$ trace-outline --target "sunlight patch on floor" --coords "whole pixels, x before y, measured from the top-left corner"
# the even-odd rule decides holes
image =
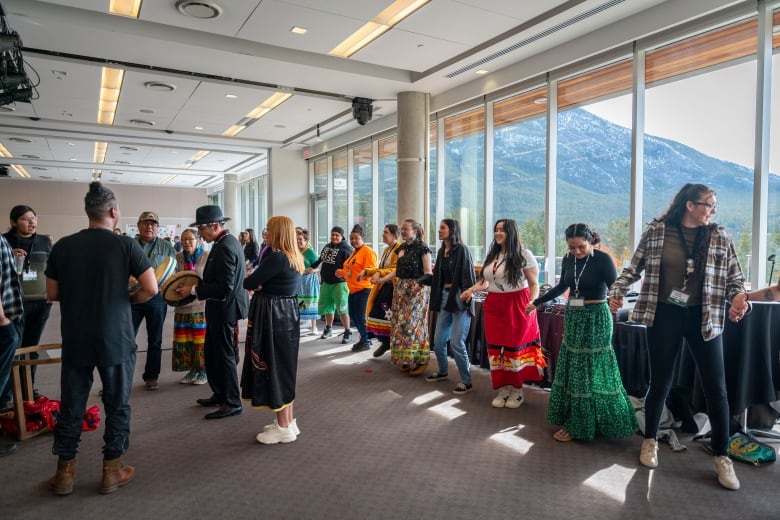
[[[455,407],[462,402],[458,399],[451,399],[449,400],[431,407],[428,410],[448,420],[453,420],[468,413]]]
[[[419,396],[412,400],[412,404],[419,405],[424,405],[431,401],[432,401],[444,395],[441,391],[433,391]]]
[[[490,436],[490,439],[524,456],[533,447],[534,443],[518,435],[518,433],[524,426],[519,426],[506,429]]]
[[[584,484],[593,489],[620,503],[625,503],[626,493],[626,488],[636,472],[636,468],[629,468],[615,464],[597,472],[585,480]]]

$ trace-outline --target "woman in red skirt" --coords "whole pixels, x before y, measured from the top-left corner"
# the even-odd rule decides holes
[[[543,368],[547,365],[541,350],[540,332],[535,311],[526,312],[527,304],[538,297],[538,264],[532,253],[522,245],[516,221],[512,219],[499,219],[494,226],[494,237],[477,283],[462,293],[461,298],[465,301],[470,301],[474,291],[488,291],[483,307],[483,314],[492,385],[498,392],[491,404],[495,407],[518,408],[523,402],[523,385],[525,381],[538,381],[543,379]]]

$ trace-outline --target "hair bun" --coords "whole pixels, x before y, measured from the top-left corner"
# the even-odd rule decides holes
[[[355,224],[352,229],[351,232],[352,233],[356,233],[360,235],[361,236],[363,236],[364,232],[363,227],[359,224]]]

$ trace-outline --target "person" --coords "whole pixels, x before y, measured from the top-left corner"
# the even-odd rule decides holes
[[[300,319],[310,321],[311,325],[311,329],[310,334],[315,336],[320,334],[317,327],[317,322],[320,317],[318,313],[318,304],[320,289],[320,285],[318,273],[314,272],[312,265],[316,262],[318,257],[309,241],[309,231],[303,228],[296,228],[296,241],[299,251],[303,255],[305,271],[301,279],[301,285],[298,291],[298,295],[300,314]]]
[[[296,244],[296,236],[292,220],[284,216],[274,216],[267,223],[269,251],[264,255],[260,267],[244,280],[244,288],[253,290],[242,374],[242,397],[251,401],[253,407],[269,408],[277,414],[274,422],[257,434],[256,440],[263,444],[289,443],[295,441],[300,431],[293,411],[300,337],[300,318],[296,294],[300,284],[301,274],[304,270],[304,262]]]
[[[317,261],[312,264],[313,269],[319,268],[322,282],[318,307],[318,313],[325,319],[325,327],[320,339],[325,339],[332,336],[332,327],[334,320],[334,313],[338,313],[344,329],[342,344],[348,344],[351,337],[350,324],[348,313],[348,289],[344,278],[337,275],[336,271],[342,268],[345,260],[351,255],[352,248],[344,242],[344,229],[335,225],[330,232],[331,241],[324,246]]]
[[[113,229],[113,233],[118,235],[122,235],[124,234],[121,229],[122,228],[116,227]]]
[[[113,192],[98,182],[92,182],[84,201],[89,223],[88,228],[59,240],[52,249],[45,273],[48,299],[60,302],[62,343],[60,387],[60,412],[54,433],[53,454],[58,455],[57,472],[47,483],[55,495],[67,495],[73,492],[76,456],[82,428],[83,418],[96,367],[102,382],[102,401],[106,413],[103,454],[103,477],[99,492],[104,494],[113,492],[130,481],[136,472],[133,467],[123,465],[122,458],[129,446],[131,409],[129,403],[136,357],[136,348],[131,305],[145,301],[157,294],[158,288],[151,262],[138,243],[129,237],[115,235],[112,231],[120,217],[119,207]],[[128,294],[128,281],[132,275],[137,281],[139,288]]]
[[[423,240],[424,234],[422,226],[413,219],[407,219],[401,224],[400,232],[403,242],[398,249],[398,258],[395,270],[381,278],[382,283],[397,279],[393,295],[390,345],[391,349],[391,362],[399,366],[400,370],[414,376],[425,373],[430,357],[428,334],[428,315],[430,288],[425,283],[432,275],[431,250]]]
[[[16,349],[20,346],[23,333],[24,308],[21,281],[16,271],[15,256],[10,245],[4,236],[0,234],[0,388],[5,388],[10,380],[13,367],[13,362]],[[0,443],[0,458],[13,454],[18,450],[16,444],[3,439]]]
[[[369,339],[366,327],[366,308],[369,295],[371,291],[371,281],[361,276],[364,269],[375,269],[377,265],[377,255],[364,241],[364,230],[358,223],[351,230],[349,240],[353,250],[349,257],[345,260],[343,268],[336,271],[337,275],[343,277],[346,281],[349,292],[348,301],[349,319],[350,324],[354,324],[359,334],[359,341],[352,346],[351,350],[356,353],[370,349],[371,340]],[[348,341],[346,333],[342,343]]]
[[[469,250],[461,241],[460,227],[457,220],[443,219],[438,230],[438,237],[441,241],[441,246],[437,254],[430,285],[430,310],[438,312],[434,336],[434,350],[438,365],[437,370],[426,377],[426,382],[436,382],[448,380],[448,358],[447,345],[449,341],[461,381],[452,392],[458,396],[472,391],[472,380],[470,370],[470,363],[465,341],[468,335],[474,310],[472,302],[463,302],[460,297],[463,291],[475,284],[475,273],[473,261]]]
[[[46,263],[52,247],[51,237],[38,233],[38,218],[36,212],[28,205],[16,205],[10,211],[11,229],[4,235],[13,250],[14,256],[24,258],[23,269],[21,276],[24,299],[24,326],[22,336],[21,347],[34,346],[40,344],[40,339],[50,314],[51,304],[46,298],[45,271]],[[0,402],[9,403],[12,390],[10,383],[5,388]],[[34,397],[39,395],[35,387],[36,365],[32,365],[31,369]],[[29,354],[30,359],[38,359],[39,355],[36,351]]]
[[[244,232],[245,242],[243,250],[244,252],[245,261],[250,265],[257,266],[259,262],[260,244],[259,244],[255,233],[252,228],[247,228]],[[265,237],[264,242],[265,244]]]
[[[248,295],[242,284],[246,276],[243,250],[238,241],[225,227],[225,223],[231,219],[223,217],[221,207],[214,205],[205,205],[196,209],[196,221],[189,227],[197,227],[199,235],[209,243],[213,243],[203,275],[202,283],[195,285],[182,284],[176,291],[180,296],[194,295],[197,300],[206,300],[205,315],[207,324],[204,351],[208,382],[213,393],[210,397],[198,399],[197,404],[206,407],[218,406],[218,410],[205,414],[205,419],[219,419],[242,414],[237,368],[239,359],[238,346],[238,321],[247,317],[248,305]]]
[[[780,300],[780,280],[776,285],[767,287],[746,293],[746,301],[767,302],[776,301]],[[733,321],[739,321],[744,314],[741,317],[736,308],[733,312],[730,308],[729,314]]]
[[[183,245],[180,236],[177,235],[173,237],[173,244],[174,250],[177,254],[181,252],[183,248]]]
[[[644,278],[632,315],[633,321],[647,326],[650,384],[645,402],[645,430],[639,460],[642,465],[653,468],[658,466],[658,444],[656,439],[661,413],[672,383],[675,361],[685,339],[696,364],[707,403],[707,412],[711,427],[711,446],[717,479],[721,486],[734,490],[739,489],[740,484],[727,453],[729,432],[729,409],[726,391],[722,338],[726,302],[731,300],[731,320],[738,321],[748,309],[743,275],[733,243],[723,228],[711,221],[717,210],[716,191],[703,184],[687,183],[678,191],[666,212],[651,222],[643,234],[628,266],[623,270],[609,291],[609,304],[614,313],[620,308],[625,294],[644,272]]]
[[[368,299],[366,310],[366,327],[369,334],[377,338],[380,343],[373,353],[373,357],[380,357],[390,350],[391,318],[391,311],[394,289],[393,281],[386,282],[380,281],[396,269],[398,257],[397,251],[401,244],[399,240],[399,227],[395,224],[387,224],[383,230],[383,241],[386,246],[376,269],[365,269],[362,276],[369,277],[372,284],[372,289]]]
[[[615,264],[608,254],[594,247],[601,242],[599,234],[582,222],[566,227],[565,236],[569,251],[563,258],[559,283],[525,308],[530,314],[540,305],[569,291],[568,305],[564,318],[564,331],[548,408],[548,422],[562,427],[553,435],[555,440],[563,442],[574,439],[593,440],[597,434],[613,438],[632,436],[638,428],[634,409],[623,386],[612,343],[613,319],[606,299],[607,291],[617,276]]]
[[[194,301],[174,308],[174,326],[172,352],[172,368],[173,372],[189,371],[180,380],[180,384],[190,384],[201,385],[207,383],[204,348],[206,332],[205,309],[205,301]],[[198,246],[196,233],[191,229],[185,229],[181,234],[182,251],[176,254],[177,271],[194,271],[202,279],[209,253]]]
[[[490,404],[497,408],[518,408],[524,402],[523,389],[524,381],[540,381],[543,377],[543,368],[547,365],[541,350],[540,331],[535,312],[528,314],[526,310],[527,304],[538,296],[538,264],[532,253],[521,242],[517,222],[512,219],[499,219],[494,226],[494,236],[477,282],[461,294],[463,301],[470,301],[475,291],[488,291],[483,307],[485,334],[492,386],[499,392]]]
[[[162,333],[167,311],[167,305],[158,291],[149,301],[133,304],[132,309],[133,325],[137,336],[142,320],[146,320],[147,346],[145,368],[142,376],[145,390],[153,391],[159,388],[158,380],[161,368],[162,346]],[[137,241],[151,262],[153,268],[157,269],[163,262],[175,261],[175,252],[171,243],[158,237],[159,221],[158,215],[152,211],[143,211],[138,218],[139,235]]]

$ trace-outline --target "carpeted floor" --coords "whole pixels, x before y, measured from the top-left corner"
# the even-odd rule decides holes
[[[295,443],[265,447],[255,441],[256,432],[273,420],[272,412],[245,407],[241,416],[209,422],[202,418],[208,410],[195,405],[195,399],[211,395],[207,386],[179,385],[180,373],[170,372],[170,350],[164,351],[160,389],[145,392],[140,378],[146,353],[139,353],[132,401],[133,411],[131,445],[124,461],[136,467],[136,479],[112,495],[100,496],[102,428],[83,434],[76,470],[76,491],[68,497],[54,497],[44,484],[54,471],[57,459],[51,454],[52,434],[45,434],[20,443],[18,454],[0,460],[0,518],[7,519],[207,519],[414,519],[628,519],[645,518],[780,519],[780,467],[777,463],[756,467],[735,463],[743,489],[729,492],[717,484],[710,456],[684,433],[681,438],[689,450],[677,453],[662,445],[659,468],[651,471],[637,463],[640,438],[559,443],[551,439],[555,428],[546,423],[547,392],[531,387],[525,388],[526,403],[517,410],[490,408],[493,395],[488,372],[473,366],[475,391],[461,397],[452,394],[457,372],[452,362],[449,381],[432,383],[400,373],[389,361],[389,354],[375,360],[369,352],[353,354],[338,335],[326,340],[304,335],[302,339],[295,413],[302,433]],[[43,365],[39,370],[38,387],[47,396],[58,398],[59,365]],[[58,341],[59,315],[56,305],[42,342]],[[164,346],[170,345],[172,319],[166,319]],[[101,406],[96,382],[90,403]],[[144,332],[139,333],[139,346],[145,351]]]

